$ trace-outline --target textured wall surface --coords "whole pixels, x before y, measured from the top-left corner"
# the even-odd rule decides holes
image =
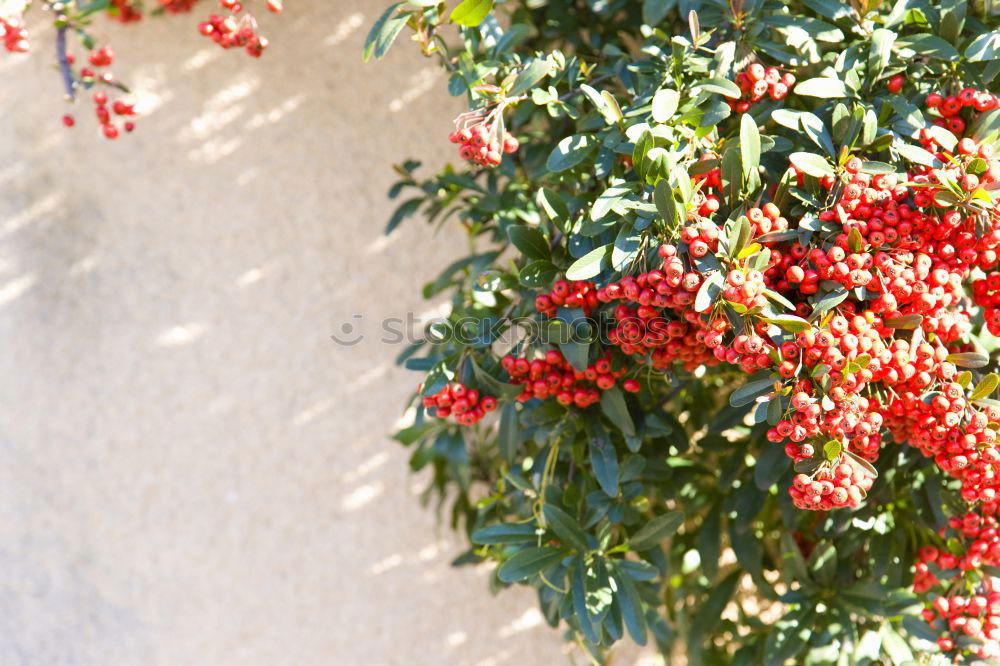
[[[418,378],[391,365],[397,349],[375,339],[378,318],[426,311],[417,291],[465,242],[447,229],[436,234],[413,220],[391,238],[382,238],[391,163],[419,154],[440,162],[452,153],[445,137],[458,104],[443,93],[443,78],[404,41],[383,64],[362,66],[358,52],[384,0],[291,0],[284,16],[264,19],[273,47],[260,61],[220,49],[195,33],[195,16],[170,17],[134,27],[100,27],[117,48],[119,75],[135,84],[144,113],[135,134],[112,143],[98,137],[89,99],[77,108],[78,126],[69,132],[58,121],[65,111],[47,37],[36,34],[32,57],[0,55],[0,514],[0,664],[7,666],[215,666],[547,665],[568,663],[559,634],[543,626],[530,594],[521,588],[490,598],[484,569],[448,569],[459,545],[414,498],[421,483],[407,473],[406,452],[385,437]],[[367,339],[349,350],[335,346],[329,336],[352,317]]]

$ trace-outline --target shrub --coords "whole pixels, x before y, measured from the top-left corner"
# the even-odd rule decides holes
[[[395,438],[412,449],[411,467],[431,470],[427,497],[443,505],[472,541],[459,563],[494,560],[493,589],[519,583],[535,588],[543,616],[601,663],[606,649],[626,636],[693,664],[947,663],[1000,656],[1000,540],[996,517],[1000,462],[995,333],[1000,333],[1000,275],[997,271],[1000,109],[991,90],[1000,71],[1000,31],[992,3],[958,1],[586,0],[463,0],[459,5],[414,0],[392,4],[371,31],[365,55],[381,57],[404,29],[449,72],[448,91],[470,103],[451,136],[462,164],[424,179],[408,161],[390,197],[406,194],[387,230],[418,212],[435,224],[452,217],[467,231],[472,251],[423,288],[426,297],[450,293],[451,313],[399,359],[426,376],[412,405],[414,423]]]

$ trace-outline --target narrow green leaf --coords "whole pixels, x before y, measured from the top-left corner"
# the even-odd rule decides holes
[[[756,122],[751,115],[747,113],[742,115],[740,133],[740,146],[744,178],[748,178],[752,172],[756,171],[760,164],[760,154],[761,148],[760,137]]]
[[[775,381],[772,379],[763,379],[748,382],[735,390],[730,397],[730,405],[734,407],[739,407],[753,402],[757,397],[773,390]]]
[[[674,534],[684,521],[684,513],[679,511],[672,511],[656,517],[646,524],[628,540],[633,549],[638,551],[647,550],[657,545],[662,541]]]
[[[527,548],[519,551],[500,565],[497,574],[500,580],[507,583],[512,583],[526,579],[559,563],[567,554],[565,550],[548,546]]]
[[[576,520],[565,511],[549,503],[545,503],[542,513],[547,524],[565,544],[573,548],[580,553],[585,553],[590,550],[585,533]]]
[[[397,2],[387,8],[372,27],[366,38],[363,49],[363,58],[366,63],[374,55],[378,60],[384,56],[400,32],[405,26],[411,13],[407,12],[394,15],[405,2]]]
[[[585,255],[577,260],[567,269],[566,274],[567,279],[572,280],[588,280],[595,277],[601,273],[605,261],[612,247],[611,243],[597,248],[589,252]]]
[[[628,436],[634,436],[636,433],[635,427],[627,406],[623,392],[616,386],[603,391],[600,403],[603,413]]]
[[[498,523],[474,531],[471,536],[471,540],[474,544],[486,545],[529,543],[535,542],[537,538],[536,527],[533,523]]]

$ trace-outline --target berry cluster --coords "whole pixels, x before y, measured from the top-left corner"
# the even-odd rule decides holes
[[[972,282],[974,302],[983,308],[985,321],[988,331],[995,336],[1000,336],[1000,272],[992,271],[984,278]]]
[[[9,52],[25,52],[29,51],[28,33],[19,19],[11,17],[6,19],[0,17],[0,38],[5,49]]]
[[[258,34],[256,21],[252,15],[248,13],[238,16],[243,10],[243,4],[238,0],[220,0],[221,7],[229,11],[230,15],[224,16],[212,13],[208,20],[199,24],[198,29],[201,34],[211,39],[224,49],[235,48],[244,48],[251,57],[260,57],[268,45],[268,39]],[[280,10],[280,4],[275,7]]]
[[[558,307],[581,308],[586,316],[599,304],[596,286],[587,281],[580,281],[572,282],[560,279],[556,281],[550,293],[537,295],[535,303],[536,309],[547,316],[555,317]]]
[[[115,139],[120,135],[120,131],[131,132],[135,129],[135,124],[130,118],[136,115],[133,105],[121,100],[109,100],[108,93],[99,90],[92,95],[95,115],[101,127],[103,135],[108,139]],[[80,69],[79,75],[80,81],[85,87],[91,87],[98,82],[112,87],[116,83],[113,74],[109,71],[98,74],[88,66]],[[113,64],[115,56],[111,46],[103,46],[90,50],[86,60],[95,68],[104,68]],[[63,124],[67,127],[75,127],[75,118],[69,113],[63,116]],[[66,54],[67,64],[72,65],[76,62],[73,54]],[[120,126],[115,124],[114,118],[124,119]]]
[[[561,405],[585,408],[600,401],[600,391],[612,389],[627,370],[623,367],[615,368],[609,355],[597,360],[583,371],[576,370],[558,350],[548,350],[543,357],[530,360],[509,355],[502,358],[502,367],[510,374],[512,384],[523,386],[523,391],[516,399],[522,403],[535,398],[543,400],[553,396]],[[639,389],[639,382],[634,379],[626,379],[621,386],[627,391],[636,393]]]
[[[859,466],[847,455],[834,464],[826,462],[812,475],[801,473],[795,475],[790,493],[793,502],[798,508],[825,510],[847,507],[857,507],[873,484],[873,477],[864,469]]]
[[[495,126],[484,122],[467,127],[455,129],[449,136],[451,143],[460,144],[459,153],[461,158],[482,167],[494,167],[500,165],[503,153],[510,154],[515,153],[519,147],[519,141],[513,136],[505,132],[502,137],[495,135]]]
[[[938,93],[933,93],[927,96],[925,103],[927,109],[936,111],[939,115],[933,121],[936,125],[947,128],[956,135],[962,134],[976,114],[998,108],[998,99],[996,95],[985,91],[977,91],[972,88],[965,88],[953,95],[945,95]]]
[[[735,81],[743,95],[737,99],[727,99],[730,109],[743,114],[755,104],[768,97],[775,101],[780,101],[785,97],[794,85],[796,80],[791,73],[782,74],[776,67],[766,67],[758,63],[754,63],[738,74]]]
[[[601,286],[588,282],[557,281],[552,290],[536,297],[536,310],[553,317],[559,307],[581,308],[586,315],[610,302],[615,325],[607,341],[637,363],[664,370],[677,362],[690,371],[701,365],[732,364],[749,374],[764,370],[776,381],[770,400],[781,400],[781,415],[767,434],[803,470],[789,491],[797,507],[822,510],[859,504],[871,486],[884,429],[933,458],[941,469],[961,482],[962,494],[969,501],[993,501],[1000,490],[1000,452],[991,423],[1000,422],[1000,408],[977,404],[968,396],[968,379],[961,381],[951,355],[971,351],[960,343],[972,327],[963,285],[976,267],[987,271],[996,265],[1000,240],[1000,217],[973,205],[979,187],[1000,177],[1000,166],[989,148],[963,136],[950,152],[933,140],[934,132],[924,132],[925,144],[947,167],[936,170],[917,165],[904,177],[868,169],[860,157],[846,158],[837,174],[821,181],[833,202],[818,218],[828,231],[823,242],[808,247],[786,232],[793,227],[773,202],[744,211],[750,239],[764,254],[733,258],[719,251],[728,231],[710,219],[718,209],[716,169],[694,178],[703,198],[691,207],[678,245],[666,243],[658,247],[663,266]],[[973,283],[974,296],[994,329],[1000,330],[1000,272]],[[793,333],[776,323],[769,302],[778,299],[792,305]],[[722,270],[698,270],[694,262],[717,252]],[[697,298],[710,279],[717,286],[713,300],[696,308]],[[726,310],[745,315],[743,331],[736,329]],[[992,105],[980,94],[965,97],[981,101],[977,110]],[[834,304],[817,311],[822,302],[835,298]]]
[[[920,549],[915,567],[914,591],[920,594],[935,593],[922,612],[923,618],[939,635],[938,646],[943,652],[952,652],[956,658],[966,655],[987,659],[1000,657],[1000,590],[996,589],[993,576],[985,576],[980,583],[965,584],[968,573],[1000,565],[1000,535],[996,513],[997,505],[992,503],[981,506],[979,510],[949,519],[948,525],[939,532],[942,539],[948,538],[948,544],[960,544],[954,549],[944,549],[929,545]]]
[[[468,426],[473,425],[482,419],[486,414],[495,410],[497,406],[497,401],[495,397],[487,395],[480,396],[479,391],[456,382],[446,386],[432,396],[424,396],[423,401],[424,408],[435,409],[435,416],[442,418],[453,417],[457,423]]]
[[[101,92],[95,92],[92,98],[95,105],[95,114],[102,127],[102,132],[107,139],[116,139],[119,135],[119,130],[113,121],[113,117],[130,117],[136,115],[133,106],[117,99],[111,103],[109,109],[107,93]],[[127,120],[122,123],[122,128],[127,132],[132,132],[135,127],[134,122]]]

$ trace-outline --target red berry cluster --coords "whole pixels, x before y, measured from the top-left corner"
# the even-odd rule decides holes
[[[102,132],[107,139],[116,139],[119,135],[119,130],[113,121],[113,116],[124,117],[130,117],[136,115],[133,106],[117,99],[111,103],[109,110],[107,93],[102,92],[95,92],[92,98],[95,105],[95,114],[102,127]],[[121,126],[127,132],[132,132],[135,127],[134,122],[127,120]]]
[[[142,17],[142,4],[136,0],[109,0],[108,15],[113,19],[123,23],[130,23],[139,21]],[[189,12],[200,0],[157,0],[159,7],[164,11],[172,14],[185,13]]]
[[[21,21],[17,18],[12,17],[5,19],[0,17],[0,38],[5,49],[9,52],[27,52],[29,49],[28,34]]]
[[[821,241],[807,247],[784,231],[794,227],[772,202],[746,211],[751,240],[767,251],[764,263],[719,255],[723,265],[715,302],[696,310],[694,301],[711,273],[694,267],[696,260],[719,251],[724,230],[710,218],[717,209],[715,169],[693,179],[705,197],[693,205],[679,245],[661,244],[662,267],[598,287],[595,283],[562,281],[536,298],[536,310],[552,317],[559,306],[582,308],[587,315],[604,303],[615,303],[609,343],[635,360],[663,370],[678,362],[688,369],[724,362],[739,366],[744,372],[770,371],[776,383],[770,400],[782,400],[782,416],[766,435],[809,473],[797,476],[790,493],[797,507],[822,510],[859,504],[873,483],[869,463],[877,460],[883,428],[932,457],[941,469],[962,482],[962,495],[969,501],[993,501],[1000,490],[1000,449],[990,422],[1000,422],[1000,409],[972,403],[950,355],[970,350],[960,343],[972,326],[963,285],[976,267],[989,271],[996,265],[1000,243],[1000,217],[970,205],[979,187],[996,181],[1000,168],[990,149],[964,137],[948,152],[926,131],[924,145],[949,166],[935,171],[917,165],[904,177],[868,170],[862,158],[850,157],[834,176],[821,180],[833,203],[818,216],[826,231]],[[974,283],[974,297],[999,329],[1000,272]],[[797,325],[791,337],[762,313],[775,297],[791,302]],[[839,289],[843,295],[824,317],[814,312],[819,301]],[[736,330],[720,308],[722,304],[744,315],[745,330]],[[957,202],[953,184],[958,184],[968,200]],[[980,107],[990,106],[979,93]]]
[[[990,333],[996,336],[1000,336],[1000,272],[992,271],[984,278],[972,282],[974,302],[983,308],[986,326]]]
[[[135,0],[110,0],[107,11],[108,15],[114,20],[124,23],[131,23],[141,20],[142,16],[141,8],[137,4]]]
[[[500,165],[503,153],[510,154],[515,153],[519,147],[519,141],[513,136],[504,132],[503,138],[494,135],[493,126],[486,123],[481,123],[465,128],[458,128],[449,134],[449,139],[452,143],[461,144],[459,154],[461,158],[482,167],[494,167]]]
[[[131,132],[135,129],[134,121],[127,119],[136,115],[133,105],[121,100],[110,100],[107,92],[97,91],[92,96],[96,118],[101,126],[103,135],[108,139],[115,139],[120,135],[120,131]],[[80,69],[79,75],[80,81],[85,87],[91,87],[98,82],[110,86],[115,84],[115,77],[109,70],[99,74],[88,66]],[[113,64],[115,56],[111,46],[102,46],[89,51],[87,61],[95,68],[104,68]],[[70,114],[65,114],[62,119],[66,127],[75,127],[75,118]],[[68,65],[74,65],[76,58],[68,53],[66,57]],[[114,121],[115,117],[125,119],[119,127]]]
[[[955,658],[973,656],[985,659],[1000,657],[1000,590],[996,589],[993,576],[984,576],[981,583],[966,584],[967,573],[981,570],[983,566],[994,567],[1000,565],[1000,536],[995,504],[987,504],[960,517],[952,517],[939,534],[951,544],[958,543],[955,549],[944,549],[929,545],[920,549],[915,567],[914,590],[917,594],[937,593],[922,611],[923,619],[940,634],[938,645],[943,652],[952,653]]]
[[[268,45],[268,39],[258,34],[256,22],[252,15],[247,13],[240,17],[236,16],[243,11],[243,6],[239,0],[220,0],[220,5],[231,13],[226,16],[212,14],[208,20],[199,24],[198,29],[201,34],[210,38],[223,48],[244,48],[248,54],[254,57],[260,57]]]
[[[824,462],[819,469],[811,475],[800,473],[795,475],[789,494],[797,508],[827,510],[838,508],[859,506],[873,482],[873,477],[864,469],[859,466],[849,456],[843,456],[834,464]]]
[[[423,401],[424,407],[429,409],[434,408],[437,418],[446,418],[450,416],[459,424],[468,426],[476,423],[482,419],[486,414],[495,410],[497,406],[497,401],[495,397],[487,395],[480,396],[479,391],[456,382],[446,386],[432,396],[424,396]]]
[[[554,317],[559,307],[576,308],[581,308],[585,315],[589,315],[594,308],[599,304],[596,287],[590,281],[580,281],[572,282],[560,279],[556,281],[551,292],[537,296],[535,302],[536,309],[547,316]]]
[[[927,96],[925,104],[928,109],[936,111],[939,116],[933,119],[934,124],[947,128],[956,135],[962,134],[973,118],[978,113],[998,108],[998,99],[996,95],[985,91],[977,91],[972,88],[965,88],[953,95],[946,95],[939,93],[933,93]]]
[[[790,73],[782,74],[776,67],[766,67],[758,63],[754,63],[736,76],[736,82],[743,95],[738,99],[726,99],[731,109],[740,113],[746,112],[752,106],[768,96],[773,100],[778,101],[782,100],[795,84],[796,78]]]
[[[600,401],[601,391],[612,389],[627,370],[623,367],[615,368],[609,355],[597,360],[583,371],[574,369],[562,353],[556,350],[548,350],[543,357],[530,360],[509,355],[502,358],[502,367],[510,374],[512,384],[523,386],[523,392],[517,397],[518,401],[525,402],[534,398],[542,400],[553,397],[564,406],[574,405],[583,409]],[[626,391],[637,392],[640,388],[637,379],[625,379],[621,385]]]

